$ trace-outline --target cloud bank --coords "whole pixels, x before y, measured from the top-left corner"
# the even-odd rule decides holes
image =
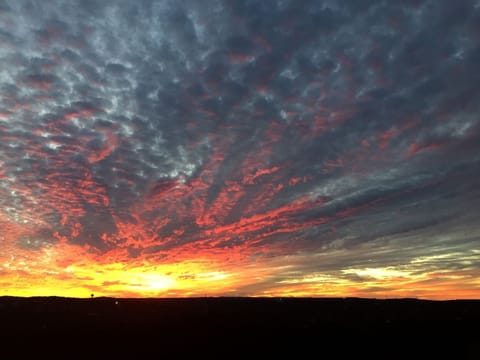
[[[414,0],[395,4],[385,1],[274,1],[214,0],[202,1],[61,1],[7,0],[0,8],[0,283],[7,293],[34,294],[59,291],[80,296],[94,290],[108,295],[194,295],[415,296],[431,298],[477,297],[480,292],[479,274],[480,150],[480,72],[480,5],[478,1]]]

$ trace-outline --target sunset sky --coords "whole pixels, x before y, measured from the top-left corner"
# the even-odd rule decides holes
[[[45,296],[181,297],[186,296],[350,296],[384,298],[415,297],[426,299],[480,298],[480,0],[421,0],[387,1],[361,0],[105,0],[5,0],[0,2],[0,295]]]

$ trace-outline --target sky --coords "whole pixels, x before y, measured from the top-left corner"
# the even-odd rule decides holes
[[[200,296],[285,296],[453,299],[480,297],[480,0],[407,0],[401,1],[337,0],[103,0],[3,0],[0,9],[0,295],[35,296],[195,297]]]

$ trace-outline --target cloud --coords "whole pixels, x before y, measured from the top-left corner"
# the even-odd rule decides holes
[[[478,89],[479,9],[474,1],[460,2],[423,0],[392,4],[380,1],[305,1],[300,7],[295,1],[210,1],[202,5],[194,1],[80,2],[75,4],[59,1],[45,2],[8,0],[0,9],[0,58],[4,66],[0,72],[0,222],[8,231],[5,248],[21,257],[46,256],[47,248],[69,259],[66,248],[84,258],[86,263],[165,264],[188,261],[211,264],[208,273],[260,262],[267,278],[235,286],[239,293],[266,293],[287,281],[301,285],[301,279],[319,279],[324,272],[339,284],[354,273],[347,269],[391,269],[414,274],[418,257],[445,256],[444,270],[478,271],[478,264],[466,260],[476,244],[461,228],[472,234],[478,209],[479,120]],[[366,284],[366,293],[392,289],[385,284]],[[293,266],[295,275],[285,275],[277,268],[280,261]],[[442,271],[441,263],[417,271]],[[56,262],[50,254],[42,267]],[[105,284],[118,285],[117,280],[103,280]],[[314,295],[322,290],[310,287]]]

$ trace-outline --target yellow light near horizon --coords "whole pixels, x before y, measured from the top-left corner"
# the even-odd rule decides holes
[[[398,270],[391,267],[385,267],[383,268],[374,268],[352,269],[346,269],[342,271],[345,274],[352,274],[357,275],[361,277],[365,277],[379,280],[384,279],[403,277],[410,277],[410,272]]]
[[[131,285],[126,286],[132,290],[143,292],[166,290],[172,288],[176,286],[176,281],[172,277],[153,273],[146,274],[142,273],[138,274],[131,274],[124,280]]]
[[[257,260],[248,264],[207,257],[186,258],[169,262],[157,262],[153,259],[140,259],[134,262],[125,258],[106,255],[99,256],[82,248],[64,243],[44,249],[39,256],[34,256],[29,252],[15,248],[12,253],[0,255],[0,288],[4,292],[0,295],[23,296],[59,296],[89,298],[91,294],[98,296],[139,298],[144,297],[242,296],[316,296],[343,297],[347,296],[364,297],[414,297],[431,299],[478,298],[480,282],[479,270],[474,268],[459,270],[430,270],[431,263],[445,260],[445,256],[423,256],[400,266],[370,267],[354,267],[325,272],[304,272],[295,270],[294,265],[285,266],[285,260],[292,264],[308,263],[313,260],[318,261],[316,255],[303,255]],[[456,256],[455,261],[474,262],[479,252],[472,252],[462,257]]]

